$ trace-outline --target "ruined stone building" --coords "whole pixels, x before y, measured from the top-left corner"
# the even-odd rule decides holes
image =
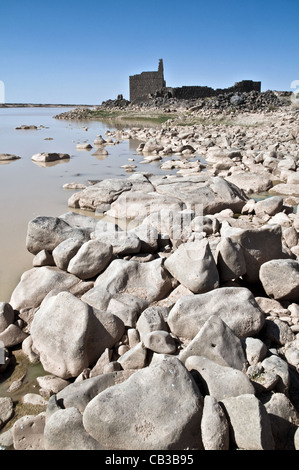
[[[141,74],[135,75],[129,77],[130,93],[130,102],[134,101],[139,98],[147,98],[149,94],[154,94],[161,89],[166,87],[166,83],[164,80],[164,74],[163,61],[164,60],[160,59],[158,69],[158,71],[148,72],[142,72]]]
[[[159,63],[158,71],[148,72],[142,72],[141,74],[135,75],[129,77],[130,99],[131,102],[147,99],[151,95],[165,96],[180,99],[196,99],[210,97],[225,93],[238,93],[255,91],[260,92],[261,90],[261,81],[244,80],[236,83],[231,87],[223,89],[215,89],[205,86],[185,86],[173,88],[171,87],[166,87],[166,83],[164,79],[164,73],[163,60],[160,58]]]

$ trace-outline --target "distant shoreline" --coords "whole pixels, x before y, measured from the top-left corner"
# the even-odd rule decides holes
[[[46,107],[50,108],[65,107],[92,107],[97,105],[93,105],[73,104],[42,104],[22,103],[0,103],[0,108],[7,108],[34,107]]]

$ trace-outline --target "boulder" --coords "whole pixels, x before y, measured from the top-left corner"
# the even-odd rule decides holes
[[[135,233],[123,231],[116,231],[113,233],[106,232],[100,233],[97,230],[96,236],[99,241],[108,245],[112,245],[113,253],[115,255],[126,255],[130,254],[139,253],[141,249],[141,242],[139,238]]]
[[[132,370],[141,369],[145,367],[147,358],[147,350],[145,346],[141,341],[138,344],[127,351],[119,357],[118,362],[121,366],[123,370]]]
[[[46,250],[51,252],[63,241],[69,238],[75,238],[82,241],[87,241],[89,238],[89,233],[82,229],[73,227],[63,220],[57,217],[49,217],[39,216],[29,222],[27,230],[26,245],[28,251],[35,255],[42,250]]]
[[[256,202],[256,203],[254,207],[255,214],[259,216],[262,216],[266,214],[272,216],[273,216],[277,213],[281,212],[283,207],[283,198],[280,196],[273,196]]]
[[[69,160],[70,159],[70,155],[69,154],[59,153],[52,153],[42,152],[44,153],[39,153],[32,156],[32,161],[37,162],[51,162],[68,159]]]
[[[123,179],[106,179],[87,188],[79,193],[75,193],[76,197],[74,201],[72,197],[68,200],[69,207],[74,207],[88,210],[95,211],[96,207],[103,203],[110,204],[119,197],[120,194],[125,191],[130,191],[132,184],[130,181]]]
[[[148,333],[143,336],[143,343],[146,348],[154,352],[161,354],[175,354],[177,347],[175,340],[170,334],[169,332],[162,330],[158,330]]]
[[[0,333],[2,333],[8,326],[14,322],[14,318],[15,316],[14,311],[12,307],[9,303],[5,302],[0,302]]]
[[[237,242],[233,242],[229,237],[222,237],[216,249],[217,266],[220,278],[224,282],[235,279],[242,276],[246,273],[246,264],[245,259],[242,248]]]
[[[167,450],[202,449],[200,426],[203,405],[200,393],[192,377],[182,363],[176,358],[169,356],[151,366],[138,371],[123,383],[112,387],[100,393],[88,403],[83,414],[83,424],[88,433],[95,439],[102,444],[105,449],[122,450]]]
[[[68,238],[62,242],[54,249],[52,253],[53,259],[57,267],[62,270],[66,271],[70,261],[77,253],[81,247],[84,241],[73,238]]]
[[[81,279],[89,279],[97,275],[106,269],[113,255],[113,249],[111,244],[103,242],[97,239],[93,240],[90,240],[84,243],[79,249],[74,257],[70,261],[67,270],[72,274],[73,274]]]
[[[119,317],[124,323],[125,327],[135,327],[137,320],[141,313],[147,306],[147,302],[133,295],[127,294],[114,294],[111,298],[107,306],[107,311]]]
[[[79,285],[82,281],[74,275],[65,272],[55,267],[36,267],[24,272],[19,283],[12,293],[10,301],[11,306],[16,310],[34,308],[39,307],[45,296],[54,289],[68,290],[69,291]]]
[[[221,401],[225,398],[232,397],[236,397],[243,394],[254,394],[255,390],[246,374],[239,370],[229,367],[221,365],[209,359],[202,356],[189,356],[185,363],[186,366],[189,371],[195,371],[198,373],[197,380],[200,384],[201,389],[204,389],[206,393],[214,397],[217,401]]]
[[[202,294],[198,294],[191,296],[184,296],[179,299],[170,311],[167,321],[172,333],[177,336],[189,339],[193,339],[211,315],[215,315],[222,319],[238,338],[243,338],[257,335],[263,326],[265,321],[265,316],[257,304],[253,295],[247,288],[239,287],[224,287]]]
[[[275,394],[265,396],[263,402],[266,410],[270,419],[271,427],[275,445],[275,450],[296,450],[295,447],[294,438],[299,426],[299,413],[286,395],[282,393],[273,393]]]
[[[9,348],[20,344],[28,335],[16,324],[11,324],[1,333],[0,334],[0,342],[4,347]]]
[[[258,193],[262,193],[268,191],[273,186],[272,177],[270,173],[266,171],[261,172],[234,172],[232,175],[225,177],[226,181],[235,185],[239,188],[243,190],[247,194]]]
[[[13,437],[13,442],[14,450],[22,451],[27,450],[45,450],[44,445],[44,438],[45,416],[44,412],[37,415],[26,415],[18,419],[14,424],[12,429]]]
[[[149,303],[159,300],[167,296],[172,288],[172,278],[164,268],[162,259],[157,259],[147,263],[140,263],[136,261],[129,261],[115,258],[104,272],[100,274],[95,282],[95,287],[82,296],[82,300],[99,309],[99,302],[103,307],[103,296],[105,296],[108,303],[113,295],[119,293],[123,293],[130,294],[145,300]]]
[[[167,180],[163,179],[154,182],[156,190],[159,194],[175,197],[180,200],[190,209],[194,210],[197,215],[201,215],[214,214],[224,209],[230,208],[235,212],[241,212],[242,208],[245,204],[247,200],[245,193],[235,185],[218,176],[213,178],[203,174],[198,176],[176,177]]]
[[[286,257],[282,249],[282,231],[280,225],[265,225],[258,229],[243,229],[230,227],[227,225],[222,227],[221,232],[221,236],[229,236],[231,240],[241,246],[245,258],[246,272],[244,275],[244,280],[249,283],[255,283],[259,282],[259,271],[262,264],[270,260],[284,258]]]
[[[224,450],[229,450],[229,424],[226,417],[224,412],[220,405],[214,397],[207,394],[204,399],[204,405],[202,418],[201,425],[201,430],[204,449],[207,450],[217,451]]]
[[[0,397],[0,429],[10,420],[13,415],[14,411],[14,406],[13,401],[11,397]]]
[[[223,321],[221,318],[216,315],[212,315],[204,324],[192,341],[188,344],[186,348],[182,350],[179,356],[180,360],[185,363],[188,357],[193,356],[203,356],[211,360],[216,362],[220,365],[231,367],[243,371],[246,369],[246,359],[241,341]]]
[[[299,303],[299,262],[291,259],[274,259],[262,264],[260,268],[260,279],[264,289],[268,296],[277,300],[287,300]],[[282,282],[282,278],[288,281],[286,282]]]
[[[163,315],[169,310],[166,308],[156,306],[152,306],[147,308],[142,312],[137,321],[136,325],[136,329],[137,329],[141,339],[147,334],[157,330],[161,331],[169,331],[167,323]]]
[[[274,450],[274,441],[271,428],[270,418],[263,404],[252,394],[243,394],[239,396],[225,398],[221,401],[226,411],[232,432],[233,437],[238,449],[249,450]]]
[[[164,208],[175,212],[179,212],[185,208],[185,204],[174,196],[164,195],[154,192],[150,193],[146,193],[139,191],[130,191],[120,195],[116,201],[111,204],[111,208],[106,214],[117,219],[136,219],[142,221],[149,215],[160,211]]]
[[[44,432],[44,442],[45,450],[103,450],[102,446],[88,434],[84,428],[82,421],[82,415],[76,408],[72,407],[73,408],[62,409],[55,412],[46,421]]]
[[[114,385],[121,383],[129,378],[135,371],[134,370],[124,371],[125,370],[115,372],[107,373],[88,378],[82,381],[72,383],[57,393],[56,398],[58,404],[63,408],[70,408],[75,407],[82,413],[83,413],[88,403],[96,396],[104,390]]]
[[[34,348],[39,354],[41,363],[46,371],[59,377],[66,379],[77,376],[93,362],[97,360],[104,350],[111,347],[120,339],[124,332],[124,324],[119,318],[107,313],[95,312],[91,307],[68,292],[63,292],[49,298],[35,314],[31,327],[31,334]]]
[[[164,265],[171,275],[192,292],[197,294],[207,292],[219,287],[219,274],[208,241],[204,239],[203,240],[185,243],[180,245],[171,256],[166,259]]]

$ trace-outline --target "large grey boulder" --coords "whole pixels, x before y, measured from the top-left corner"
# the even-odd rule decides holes
[[[145,300],[150,303],[166,297],[172,288],[172,279],[168,272],[164,268],[162,259],[158,259],[145,263],[140,263],[136,261],[130,261],[119,259],[114,259],[103,273],[99,275],[95,282],[95,287],[82,296],[82,300],[99,309],[99,302],[103,303],[103,296],[106,296],[108,304],[113,294],[122,293],[130,294]]]
[[[84,242],[75,238],[68,238],[62,242],[53,250],[52,255],[56,266],[60,269],[66,271],[69,263],[72,258],[76,255],[78,251],[81,247]]]
[[[78,376],[81,372],[93,362],[97,360],[105,349],[111,347],[120,339],[124,332],[124,324],[119,318],[107,313],[96,312],[88,305],[68,292],[62,292],[55,296],[50,297],[35,314],[31,327],[31,335],[34,348],[39,354],[41,363],[46,371],[65,379]]]
[[[95,211],[96,207],[103,203],[110,204],[119,197],[120,194],[125,191],[130,191],[132,187],[132,183],[128,180],[114,178],[116,179],[106,179],[100,182],[88,187],[79,193],[75,193],[75,199],[72,195],[68,202],[69,207],[73,207]]]
[[[88,433],[107,449],[120,450],[167,450],[202,449],[200,425],[203,405],[200,393],[192,377],[182,363],[177,358],[167,357],[153,365],[138,371],[123,383],[109,388],[96,396],[86,407],[83,416],[83,424]]]
[[[299,413],[286,395],[282,393],[274,393],[274,394],[264,396],[263,402],[270,419],[271,427],[275,443],[275,450],[295,450],[294,436],[299,426]]]
[[[186,287],[196,294],[207,292],[219,287],[219,276],[215,261],[211,251],[209,243],[207,240],[203,239],[203,240],[185,243],[180,245],[171,256],[166,259],[164,264],[166,269],[170,272],[173,277]]]
[[[103,447],[86,432],[82,423],[82,416],[78,409],[74,407],[70,408],[58,410],[49,417],[46,421],[44,432],[44,442],[45,450],[103,450]]]
[[[262,264],[270,260],[277,259],[282,259],[286,257],[282,249],[282,231],[280,225],[266,225],[256,229],[244,229],[236,228],[223,224],[221,231],[221,235],[230,237],[231,240],[241,246],[245,260],[246,272],[244,275],[244,280],[249,283],[255,283],[259,282],[259,271]]]
[[[279,259],[269,261],[261,265],[260,272],[260,279],[265,290],[268,296],[277,300],[287,300],[299,303],[299,262],[291,259]]]
[[[221,401],[224,406],[227,413],[231,428],[233,437],[236,444],[239,449],[248,450],[274,450],[274,441],[271,428],[270,418],[264,406],[259,399],[252,394],[243,394],[239,396],[225,398]]]
[[[198,372],[201,385],[205,389],[208,394],[213,396],[217,401],[221,401],[225,398],[230,397],[235,397],[244,394],[254,394],[255,390],[246,374],[241,371],[231,367],[223,366],[209,359],[202,356],[189,356],[185,363],[186,367],[190,371],[194,370]]]
[[[0,333],[4,331],[8,326],[14,322],[14,317],[15,317],[13,308],[12,307],[9,303],[5,302],[0,302]]]
[[[27,450],[44,450],[44,438],[45,416],[45,411],[37,415],[26,415],[18,419],[14,424],[12,428],[13,444],[14,450],[22,451]]]
[[[204,448],[206,450],[220,451],[221,450],[229,450],[229,424],[226,417],[224,412],[220,405],[214,397],[207,394],[204,399],[204,405],[202,419],[201,423],[202,437]]]
[[[132,232],[122,231],[116,231],[113,233],[105,232],[101,233],[97,231],[96,236],[98,240],[109,245],[112,245],[113,253],[115,255],[126,255],[130,254],[139,253],[141,249],[141,242],[139,238],[136,234]]]
[[[20,281],[12,293],[10,301],[11,306],[16,310],[34,308],[39,307],[44,298],[54,289],[69,290],[79,285],[82,281],[74,275],[65,272],[55,267],[46,267],[39,267],[33,268],[23,273],[21,277]]]
[[[188,209],[195,210],[196,215],[214,214],[224,209],[230,208],[235,212],[241,212],[242,208],[245,204],[247,200],[245,193],[235,185],[220,177],[212,177],[202,174],[197,176],[176,177],[166,180],[162,179],[152,183],[156,186],[156,191],[161,194],[175,197],[185,203]]]
[[[61,405],[62,408],[70,408],[75,407],[82,413],[83,413],[87,405],[93,398],[104,390],[114,385],[121,383],[129,378],[135,371],[131,370],[125,371],[123,370],[114,372],[97,375],[97,376],[88,378],[82,381],[74,382],[70,384],[62,390],[57,393],[56,397],[57,403]]]
[[[246,273],[246,264],[245,259],[242,248],[237,242],[233,242],[229,237],[222,237],[217,247],[216,252],[217,262],[217,266],[219,273],[220,278],[223,282],[235,279],[242,276]]]
[[[245,370],[247,362],[241,341],[225,323],[221,318],[213,314],[204,324],[192,341],[188,344],[186,348],[181,351],[179,358],[185,363],[189,356],[203,356],[218,363],[218,364],[231,367],[243,371]]]
[[[268,191],[273,185],[272,179],[272,175],[267,171],[261,172],[244,172],[234,173],[229,176],[225,177],[226,181],[227,181],[241,189],[247,194],[258,193],[262,193]]]
[[[141,191],[130,191],[120,195],[116,201],[111,204],[111,209],[106,213],[111,217],[119,219],[138,219],[142,221],[151,214],[159,212],[162,208],[177,212],[182,210],[187,206],[175,196],[172,196],[159,194],[156,192],[148,193],[144,193]]]
[[[171,310],[167,319],[167,321],[172,333],[179,337],[193,339],[211,315],[215,315],[222,319],[234,333],[237,337],[241,338],[258,334],[265,322],[265,315],[260,309],[253,295],[247,288],[237,287],[224,287],[202,294],[198,294],[191,296],[184,296],[179,299]]]
[[[86,241],[89,239],[89,233],[83,229],[76,227],[70,225],[62,219],[54,217],[39,216],[29,222],[27,230],[26,245],[28,251],[35,255],[44,249],[51,252],[63,241],[69,238],[75,238],[79,240]]]
[[[75,256],[69,262],[67,270],[72,274],[73,274],[81,279],[89,279],[97,275],[101,272],[105,270],[113,256],[113,250],[112,245],[108,243],[104,243],[97,239],[93,240],[90,240],[84,243],[79,249]]]

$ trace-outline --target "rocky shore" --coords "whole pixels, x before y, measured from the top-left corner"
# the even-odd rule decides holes
[[[0,304],[0,340],[5,347],[0,374],[7,370],[17,347],[32,364],[41,363],[46,374],[37,378],[38,392],[24,395],[22,401],[40,406],[39,412],[28,414],[12,422],[16,406],[9,393],[0,400],[0,444],[3,448],[53,450],[131,450],[288,450],[299,449],[299,216],[296,211],[299,196],[298,129],[299,114],[297,108],[281,107],[273,113],[243,112],[228,122],[208,122],[208,111],[204,110],[205,122],[182,126],[186,114],[157,128],[132,128],[120,131],[107,131],[107,139],[139,139],[137,154],[146,164],[158,160],[166,175],[130,171],[127,178],[106,179],[74,193],[69,197],[69,211],[58,217],[39,216],[28,223],[26,246],[33,257],[33,268],[24,273],[9,302]],[[80,214],[80,210],[89,211],[90,216]],[[174,168],[177,174],[166,173]]]

